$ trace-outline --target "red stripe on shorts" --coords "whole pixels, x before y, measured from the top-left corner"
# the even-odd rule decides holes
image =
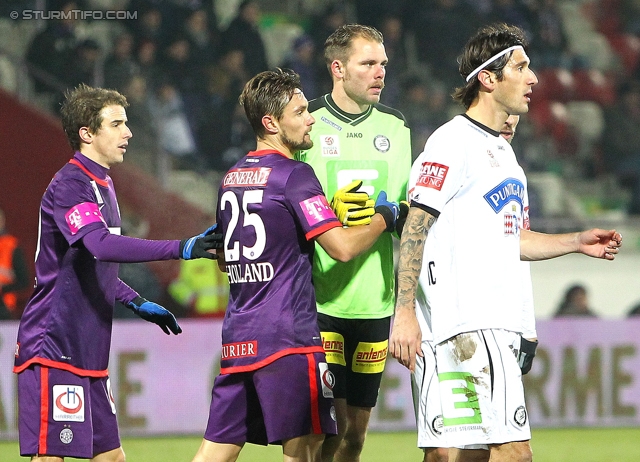
[[[322,431],[319,412],[318,393],[318,383],[316,377],[316,363],[313,354],[307,354],[310,391],[311,414],[312,424],[312,434],[319,434],[323,433]]]
[[[40,410],[40,426],[39,443],[38,454],[47,454],[47,444],[48,422],[49,399],[48,378],[49,369],[46,367],[40,367],[40,380],[41,392],[40,397],[41,401]]]

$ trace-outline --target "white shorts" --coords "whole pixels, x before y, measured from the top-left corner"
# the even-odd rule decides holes
[[[531,436],[525,403],[521,372],[514,352],[520,348],[520,334],[513,332],[489,329],[460,334],[436,346],[436,356],[443,416],[444,433],[449,444],[454,447],[485,444],[501,444],[510,442],[530,440]]]
[[[449,447],[445,440],[443,432],[443,423],[438,379],[436,367],[434,344],[428,341],[422,341],[422,349],[424,357],[416,356],[415,372],[411,375],[412,381],[412,390],[414,409],[416,417],[418,436],[417,446],[422,449],[426,448]]]

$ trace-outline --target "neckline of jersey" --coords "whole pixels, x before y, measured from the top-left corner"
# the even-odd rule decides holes
[[[323,96],[325,103],[325,105],[329,111],[331,113],[342,121],[354,126],[362,122],[368,118],[371,114],[375,105],[370,105],[367,110],[361,113],[356,114],[352,114],[344,111],[340,109],[333,99],[330,93]]]
[[[490,134],[495,137],[499,137],[501,132],[497,131],[496,131],[481,123],[472,118],[465,113],[461,114],[461,115],[472,123]]]
[[[83,158],[94,163],[94,164],[102,169],[105,167],[101,167],[96,163],[92,161],[85,156],[78,152],[73,158],[69,160],[69,163],[78,167],[88,176],[98,184],[103,187],[108,187],[108,183],[106,179],[106,172],[104,172],[105,178],[103,179],[99,178],[96,174],[92,173],[89,169],[90,166],[86,165],[82,162]]]
[[[247,154],[250,157],[258,157],[273,154],[281,155],[283,157],[288,158],[285,154],[279,151],[272,149],[265,149],[261,150],[251,151]]]

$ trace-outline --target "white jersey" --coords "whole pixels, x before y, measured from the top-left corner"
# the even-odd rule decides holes
[[[424,340],[432,340],[439,343],[459,333],[485,329],[502,329],[522,333],[523,317],[523,268],[520,258],[520,236],[526,192],[526,178],[509,143],[496,132],[464,116],[456,116],[433,133],[427,141],[424,150],[413,164],[409,182],[409,199],[423,207],[437,218],[427,237],[416,301],[416,308]]]

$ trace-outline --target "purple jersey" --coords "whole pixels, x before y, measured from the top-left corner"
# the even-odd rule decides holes
[[[36,286],[22,316],[18,333],[14,372],[19,372],[34,363],[67,370],[79,375],[98,377],[107,375],[114,302],[118,285],[118,263],[97,260],[80,241],[88,232],[107,227],[112,234],[120,234],[120,215],[112,180],[107,174],[108,170],[77,152],[73,159],[58,171],[48,186],[41,202],[38,245],[36,255]]]
[[[317,320],[315,293],[312,283],[313,238],[330,229],[341,225],[327,203],[322,188],[311,167],[304,163],[290,159],[275,151],[265,150],[252,152],[238,162],[225,176],[219,190],[216,220],[224,234],[224,252],[230,287],[229,302],[224,321],[222,335],[223,347],[221,373],[243,372],[257,369],[287,354],[322,352]]]

